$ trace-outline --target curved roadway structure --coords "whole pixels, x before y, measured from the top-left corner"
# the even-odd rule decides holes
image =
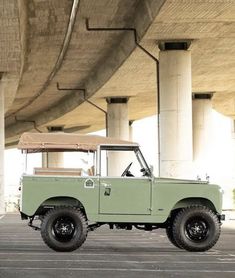
[[[208,1],[174,0],[74,0],[0,0],[0,7],[0,70],[1,77],[0,86],[4,89],[5,101],[5,123],[7,144],[14,143],[22,132],[32,130],[45,131],[48,126],[61,126],[68,130],[78,130],[85,133],[106,127],[104,113],[84,100],[88,99],[106,111],[106,97],[129,96],[129,119],[134,120],[156,114],[157,110],[157,83],[156,62],[143,52],[136,44],[135,40],[157,59],[159,54],[158,43],[163,40],[190,40],[192,57],[192,82],[193,92],[213,92],[213,105],[216,110],[231,117],[235,115],[235,2],[212,0]]]

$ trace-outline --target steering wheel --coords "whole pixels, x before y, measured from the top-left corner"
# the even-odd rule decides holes
[[[126,168],[122,174],[121,176],[123,177],[126,176],[126,175],[130,168],[133,163],[132,161]]]

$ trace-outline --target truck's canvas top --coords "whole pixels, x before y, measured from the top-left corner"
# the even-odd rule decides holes
[[[78,151],[93,151],[97,150],[97,147],[103,145],[109,145],[138,146],[138,144],[131,142],[112,138],[93,135],[71,134],[60,132],[56,133],[24,133],[21,137],[18,146],[19,149],[25,150],[28,152],[41,152],[49,150],[69,151],[77,150]]]

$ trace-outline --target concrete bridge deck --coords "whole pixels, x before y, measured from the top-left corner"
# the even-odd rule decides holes
[[[95,1],[91,0],[58,1],[54,0],[44,1],[39,0],[23,1],[12,0],[6,1],[0,0],[0,21],[2,28],[0,34],[1,43],[0,48],[0,89],[5,94],[5,115],[6,139],[9,144],[14,142],[22,132],[34,129],[46,130],[47,126],[62,126],[67,129],[74,128],[85,133],[105,128],[104,114],[84,101],[83,91],[68,90],[78,88],[86,90],[86,96],[106,110],[106,97],[130,97],[129,104],[129,119],[134,120],[156,114],[157,77],[156,68],[156,62],[137,47],[132,29],[136,30],[137,36],[136,41],[158,59],[159,55],[158,43],[163,40],[187,40],[191,41],[190,51],[192,55],[192,92],[214,92],[213,105],[216,110],[234,118],[235,113],[234,102],[235,67],[234,52],[234,20],[235,6],[233,1],[221,1],[217,0],[209,1],[134,0],[130,1],[112,0]],[[97,31],[97,28],[110,28],[114,31]],[[58,90],[56,83],[67,90]],[[89,26],[86,25],[86,19],[89,19]]]

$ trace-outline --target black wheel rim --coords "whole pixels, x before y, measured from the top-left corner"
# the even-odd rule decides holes
[[[198,217],[197,218],[193,217],[188,220],[185,225],[185,233],[188,239],[190,239],[190,240],[198,243],[199,242],[205,241],[208,237],[209,233],[209,225],[208,223],[205,219]]]
[[[76,232],[76,226],[74,220],[70,217],[66,216],[62,216],[55,219],[52,226],[52,233],[55,239],[62,242],[67,242],[69,241],[75,236]]]

